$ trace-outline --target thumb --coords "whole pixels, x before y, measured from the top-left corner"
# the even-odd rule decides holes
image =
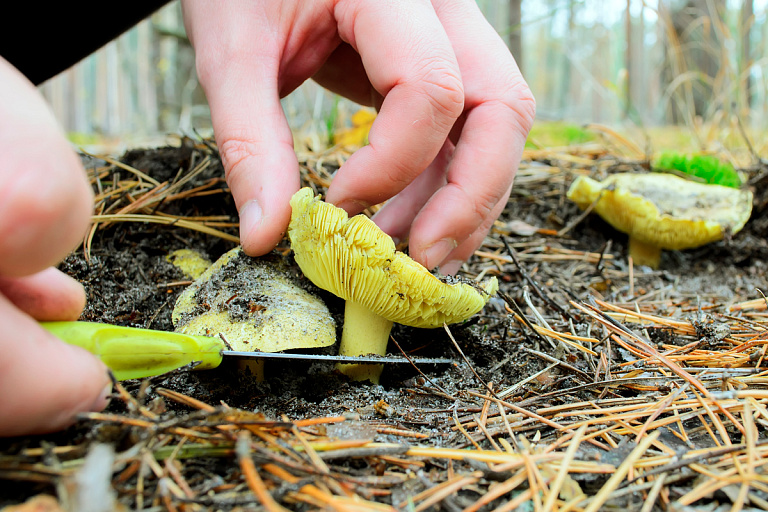
[[[102,410],[106,405],[111,386],[106,367],[96,357],[81,348],[65,344],[43,329],[30,317],[12,305],[4,296],[0,295],[0,325],[4,326],[0,339],[0,410],[0,436],[12,436],[50,432],[62,429],[74,422],[77,412]]]

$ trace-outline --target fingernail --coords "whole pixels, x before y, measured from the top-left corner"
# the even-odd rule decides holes
[[[97,398],[92,404],[89,411],[96,412],[102,411],[110,403],[112,391],[112,384],[110,381],[103,389]]]
[[[450,260],[450,261],[443,263],[439,268],[441,275],[455,275],[461,267],[463,265],[463,261],[459,260]]]
[[[258,230],[262,222],[263,214],[262,210],[258,201],[254,199],[247,202],[241,209],[239,213],[240,219],[240,228],[241,238],[246,239],[250,233]]]
[[[441,239],[423,251],[423,258],[426,268],[431,269],[439,265],[457,246],[456,241],[451,239]]]

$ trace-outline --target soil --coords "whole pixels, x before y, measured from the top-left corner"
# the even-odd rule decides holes
[[[345,415],[357,421],[428,434],[419,444],[457,448],[472,447],[466,436],[454,427],[454,418],[480,412],[483,403],[470,395],[491,383],[494,390],[504,390],[542,372],[553,364],[539,353],[568,362],[577,372],[564,367],[547,370],[506,396],[507,400],[537,408],[562,402],[556,398],[537,401],[537,397],[554,390],[574,388],[583,383],[576,372],[594,373],[593,364],[577,351],[570,351],[533,334],[525,325],[514,321],[502,296],[494,298],[483,312],[464,324],[449,326],[456,347],[444,329],[426,330],[396,325],[391,336],[411,355],[451,357],[471,364],[420,367],[421,373],[409,365],[386,366],[380,385],[352,382],[333,371],[333,365],[312,361],[268,362],[264,382],[258,382],[228,361],[215,370],[195,371],[187,368],[144,381],[127,381],[122,384],[144,405],[163,401],[163,414],[181,416],[193,412],[190,407],[162,398],[155,391],[163,387],[204,402],[263,413],[265,418],[290,420]],[[587,333],[590,323],[571,306],[569,301],[589,301],[591,296],[618,303],[663,299],[692,306],[684,318],[701,318],[702,312],[724,311],[728,304],[759,297],[757,290],[766,290],[767,222],[768,195],[758,168],[748,171],[757,184],[753,218],[740,234],[695,250],[664,252],[660,269],[629,268],[626,252],[627,238],[594,215],[587,216],[561,236],[554,235],[578,218],[582,212],[564,197],[574,173],[591,171],[547,158],[524,162],[509,204],[480,251],[497,254],[497,260],[477,255],[460,272],[470,279],[482,273],[499,277],[501,293],[533,319],[533,305],[554,330]],[[172,331],[171,312],[176,299],[190,280],[165,258],[176,249],[193,248],[213,261],[237,245],[233,242],[189,229],[149,223],[117,222],[95,231],[89,254],[79,249],[66,258],[60,268],[84,284],[89,299],[82,320]],[[225,216],[234,224],[238,214],[222,178],[222,167],[210,145],[185,139],[180,146],[132,150],[119,160],[161,182],[172,181],[208,156],[213,162],[187,185],[191,188],[216,182],[210,195],[193,195],[163,202],[153,208],[166,214],[186,217]],[[95,440],[108,441],[126,451],[132,442],[126,431],[102,422],[86,420],[63,432],[46,436],[0,440],[0,453],[13,454],[36,446],[75,445]],[[51,491],[50,482],[17,482],[0,478],[0,505],[19,502],[41,492]],[[643,162],[633,162],[605,153],[596,157],[593,169],[597,174],[622,170],[645,171]],[[332,174],[336,166],[303,161],[303,181],[323,193],[322,172]],[[302,284],[323,298],[340,327],[343,323],[343,302],[306,281]],[[98,160],[84,159],[94,173],[109,168],[102,181],[126,179],[129,174]],[[655,330],[648,333],[654,343],[688,343],[669,331]],[[299,275],[286,240],[275,251]],[[585,490],[598,487],[606,478],[590,475],[578,479]],[[597,394],[588,387],[569,396],[568,400],[592,400]],[[127,404],[116,397],[106,412],[126,414]],[[517,433],[533,439],[542,426],[532,423],[530,429],[520,428]],[[599,261],[561,256],[567,254],[601,253]],[[404,439],[391,434],[376,434],[376,441],[399,443]],[[610,391],[609,396],[631,396],[630,390]],[[505,243],[513,250],[521,265],[513,264]],[[538,230],[522,233],[519,220]],[[127,506],[136,506],[128,493],[120,498]],[[221,462],[207,468],[211,472],[223,471]],[[483,448],[490,446],[482,435],[476,438]],[[236,236],[236,226],[219,228]],[[388,352],[399,355],[399,349],[391,343]],[[315,353],[333,352],[333,346]]]

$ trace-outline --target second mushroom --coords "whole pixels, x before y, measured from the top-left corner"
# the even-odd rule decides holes
[[[726,233],[735,234],[745,225],[751,214],[753,197],[751,192],[717,185],[697,183],[671,174],[655,173],[617,173],[599,182],[585,176],[580,176],[571,184],[566,196],[584,210],[592,206],[599,215],[616,229],[629,235],[629,252],[635,264],[658,268],[662,249],[680,250],[694,248],[723,238]]]
[[[367,217],[361,214],[350,218],[344,210],[322,201],[308,188],[303,188],[294,195],[291,201],[292,213],[288,234],[296,261],[304,273],[315,285],[345,299],[345,315],[339,354],[344,355],[385,354],[391,328],[394,322],[414,327],[432,328],[463,321],[480,311],[499,287],[494,276],[477,287],[464,283],[447,284],[405,254],[396,250],[393,240]],[[378,382],[382,367],[378,365],[340,365],[338,369],[355,380],[368,380]]]

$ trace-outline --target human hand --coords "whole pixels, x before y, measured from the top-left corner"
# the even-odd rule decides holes
[[[380,107],[369,135],[369,144],[353,154],[337,173],[328,191],[327,199],[355,215],[367,206],[391,199],[374,217],[380,227],[397,239],[409,238],[411,256],[430,269],[440,265],[442,273],[454,273],[479,245],[505,206],[535,109],[534,100],[508,50],[472,0],[365,2],[360,0],[303,2],[299,0],[232,1],[216,3],[188,0],[182,2],[187,32],[195,48],[198,74],[210,104],[215,135],[241,219],[241,239],[247,253],[257,255],[271,250],[280,240],[290,218],[289,198],[299,188],[299,174],[291,133],[278,100],[309,78],[359,103]]]
[[[110,384],[105,366],[90,353],[59,341],[37,324],[36,320],[73,320],[78,318],[85,302],[85,294],[82,285],[50,266],[58,262],[81,240],[87,226],[92,205],[91,191],[80,162],[57,127],[55,120],[33,85],[0,57],[0,162],[0,327],[0,437],[54,431],[71,424],[78,412],[103,409]]]

